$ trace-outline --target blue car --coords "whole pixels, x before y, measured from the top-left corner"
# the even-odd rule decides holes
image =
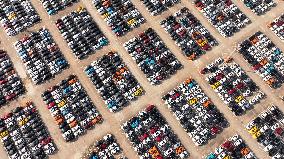
[[[70,109],[65,109],[62,111],[61,112],[63,116],[67,115],[70,111]]]
[[[206,158],[207,159],[217,159],[217,156],[213,153],[209,154]]]
[[[56,12],[53,8],[52,10],[48,10],[48,15],[52,15],[56,14]]]
[[[92,76],[90,75],[94,74],[95,70],[92,66],[88,66],[85,70],[85,72],[88,76]]]
[[[66,60],[62,58],[60,58],[56,60],[56,64],[62,68],[62,67],[66,67],[68,64]]]
[[[106,9],[107,11],[110,15],[113,14],[113,9],[110,7]]]
[[[112,100],[108,102],[107,106],[109,109],[117,105],[116,101]]]
[[[88,158],[90,159],[98,159],[100,158],[96,155],[93,155]]]
[[[137,126],[141,123],[140,122],[138,118],[134,118],[136,119],[131,123],[131,127],[134,128],[139,127]]]
[[[69,86],[63,90],[63,94],[67,94],[72,90],[71,86]]]
[[[188,85],[189,88],[193,88],[196,84],[195,82],[190,82]]]
[[[23,55],[27,55],[27,51],[25,50],[20,50],[18,53],[18,55],[23,56]]]
[[[273,52],[277,55],[281,54],[281,50],[278,48]]]
[[[103,38],[99,40],[100,45],[103,46],[107,45],[109,43],[107,39],[105,38]]]

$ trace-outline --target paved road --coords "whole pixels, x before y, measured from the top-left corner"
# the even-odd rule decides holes
[[[187,0],[181,0],[181,3],[171,8],[162,14],[154,17],[150,15],[143,5],[139,0],[132,0],[135,5],[145,18],[147,22],[123,37],[118,38],[112,33],[93,6],[90,0],[83,0],[52,17],[48,16],[38,0],[31,0],[42,19],[42,22],[27,30],[30,31],[35,31],[44,26],[49,29],[59,47],[70,64],[70,68],[46,83],[41,85],[35,85],[31,83],[26,74],[22,64],[12,45],[18,38],[23,37],[24,33],[12,38],[8,38],[2,29],[0,32],[1,47],[8,51],[18,73],[23,80],[28,91],[25,95],[7,105],[1,108],[1,115],[11,110],[25,101],[30,100],[34,101],[55,142],[59,149],[58,153],[49,157],[52,159],[63,158],[79,158],[89,145],[107,133],[111,133],[115,135],[125,154],[130,159],[139,158],[131,147],[130,143],[120,129],[120,124],[128,119],[144,108],[149,104],[155,104],[188,150],[191,154],[190,158],[195,159],[199,158],[212,151],[226,139],[236,133],[240,134],[257,156],[262,159],[269,158],[268,156],[249,135],[244,129],[244,125],[265,109],[271,104],[281,105],[284,112],[283,102],[279,99],[278,95],[283,95],[283,88],[276,90],[271,90],[262,80],[259,76],[253,73],[247,62],[235,51],[236,44],[255,32],[259,30],[263,32],[279,47],[284,51],[284,44],[266,27],[267,23],[284,13],[284,2],[276,1],[279,5],[263,16],[257,16],[244,6],[241,1],[232,0],[253,22],[231,38],[223,38],[217,31],[195,7]],[[161,99],[164,94],[175,87],[188,77],[192,77],[198,82],[205,92],[229,121],[230,127],[226,128],[223,132],[205,146],[199,147],[194,146],[193,142],[181,127]],[[69,143],[64,142],[58,129],[53,119],[45,107],[40,95],[42,91],[64,79],[71,74],[76,74],[105,120],[102,124],[89,131],[75,142]],[[267,94],[268,98],[259,104],[252,110],[245,115],[240,117],[234,117],[223,103],[198,72],[204,66],[219,56],[233,56],[235,60],[260,87],[261,90]],[[110,50],[115,50],[121,55],[131,71],[146,91],[145,95],[140,98],[118,113],[110,113],[94,87],[89,80],[83,73],[83,68],[90,63]],[[123,43],[149,27],[155,28],[155,30],[169,48],[183,64],[184,68],[158,86],[154,86],[150,85],[146,78],[132,59],[122,46]],[[110,41],[110,45],[98,51],[83,61],[76,60],[54,24],[55,20],[70,12],[80,5],[86,7],[101,29]],[[219,41],[220,45],[208,52],[196,61],[188,61],[182,53],[159,24],[161,20],[185,6],[191,11],[212,34]],[[6,155],[2,147],[0,149],[1,158],[5,159]]]

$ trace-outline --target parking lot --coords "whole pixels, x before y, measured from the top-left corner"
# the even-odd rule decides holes
[[[130,142],[122,132],[120,125],[124,123],[151,104],[155,105],[179,139],[189,153],[191,159],[199,159],[213,151],[227,139],[237,132],[258,158],[264,159],[269,158],[268,154],[264,151],[245,129],[246,125],[259,114],[273,104],[277,105],[284,112],[284,103],[279,96],[284,96],[284,87],[273,89],[258,75],[254,71],[250,65],[237,50],[237,43],[240,43],[258,31],[263,33],[277,46],[284,51],[284,45],[275,34],[266,25],[284,13],[284,1],[275,0],[277,6],[272,8],[265,15],[258,16],[254,13],[240,1],[232,0],[252,22],[229,38],[223,37],[207,20],[189,0],[183,0],[160,14],[153,17],[140,0],[131,0],[135,7],[139,11],[146,21],[138,27],[133,28],[122,36],[117,37],[103,19],[100,14],[90,0],[82,0],[77,3],[75,3],[54,15],[49,16],[40,1],[32,0],[31,2],[41,18],[41,21],[18,35],[11,37],[7,35],[2,27],[0,29],[0,48],[6,51],[11,59],[15,69],[22,80],[27,92],[0,108],[0,116],[31,100],[37,108],[53,139],[58,150],[55,154],[48,156],[52,159],[63,158],[80,158],[89,146],[106,134],[110,133],[114,135],[125,155],[130,159],[138,158],[137,154],[134,150]],[[190,77],[193,77],[205,93],[229,122],[229,126],[214,138],[203,146],[196,146],[188,135],[164,103],[164,101],[160,98]],[[65,142],[57,125],[43,102],[41,95],[45,90],[57,84],[64,79],[67,79],[71,74],[75,74],[84,88],[86,92],[102,116],[104,120],[101,124],[97,124],[93,128],[73,142]],[[201,69],[219,57],[227,57],[229,56],[233,57],[235,61],[266,95],[266,99],[255,105],[253,109],[247,111],[243,116],[234,116],[224,103],[216,94],[205,79],[205,77],[199,73]],[[110,112],[101,96],[84,72],[85,68],[93,62],[112,50],[118,53],[130,71],[144,90],[145,94],[133,101],[119,112],[114,113]],[[35,85],[26,73],[26,70],[13,45],[18,40],[32,32],[36,32],[43,27],[47,28],[69,64],[69,68],[64,69],[61,73],[44,83],[39,85]],[[124,49],[123,44],[136,36],[151,27],[153,28],[167,47],[181,63],[184,67],[158,85],[152,85],[128,52]],[[94,54],[88,54],[87,58],[79,61],[73,54],[71,49],[60,33],[55,24],[58,19],[77,9],[80,6],[85,7],[100,29],[109,41],[109,45],[103,47]],[[218,42],[219,46],[215,46],[197,59],[193,61],[188,60],[184,54],[160,24],[160,21],[172,15],[186,6],[190,11],[211,34]],[[0,147],[0,157],[4,159],[8,158],[2,144]]]

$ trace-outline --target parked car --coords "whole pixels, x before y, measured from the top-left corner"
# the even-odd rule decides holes
[[[265,35],[261,32],[256,32],[256,33],[245,40],[238,45],[238,49],[239,53],[243,55],[244,59],[249,63],[254,71],[272,88],[277,88],[281,86],[284,81],[284,59],[283,52]]]
[[[145,110],[141,111],[136,115],[129,120],[122,124],[121,127],[127,137],[130,141],[135,150],[141,158],[162,158],[166,157],[175,158],[186,158],[190,155],[185,148],[181,143],[178,138],[171,129],[164,118],[159,112],[157,108],[153,105],[149,105]]]
[[[253,12],[257,15],[262,15],[269,11],[271,9],[276,6],[276,3],[272,0],[242,0],[242,1],[245,5],[247,7],[253,11],[251,12]]]
[[[251,121],[247,124],[246,128],[248,132],[253,138],[257,140],[257,141],[263,149],[265,151],[266,151],[271,158],[276,159],[284,158],[284,138],[283,140],[284,132],[284,117],[283,113],[277,106],[273,105],[266,110],[265,110]]]
[[[166,46],[157,34],[151,27],[145,31],[141,33],[137,36],[131,39],[127,42],[123,44],[124,47],[132,57],[140,68],[144,73],[149,81],[154,85],[159,84],[164,80],[172,75],[182,68],[182,65],[176,58],[172,53]]]
[[[90,146],[85,154],[82,158],[116,158],[113,156],[117,156],[122,153],[122,150],[117,142],[117,141],[114,136],[115,135],[109,134],[104,135],[101,139],[97,140],[94,144]]]
[[[26,90],[20,78],[16,72],[13,67],[13,65],[6,51],[2,50],[0,50],[0,106],[2,106],[8,102],[13,100],[19,96],[25,93]]]
[[[100,49],[104,46],[108,45],[109,41],[108,40],[99,28],[86,9],[82,7],[78,7],[76,11],[73,11],[67,15],[57,20],[55,23],[62,36],[66,41],[68,45],[72,51],[75,57],[81,60],[81,59],[85,58],[90,54]]]
[[[61,131],[64,140],[68,142],[72,141],[85,133],[87,129],[89,129],[93,127],[97,124],[102,122],[102,116],[97,110],[89,97],[82,86],[80,82],[75,75],[70,75],[67,79],[63,80],[55,86],[49,88],[49,89],[42,93],[42,97],[45,102],[46,103],[51,115],[53,116],[58,127]],[[56,104],[50,104],[54,102]]]
[[[113,52],[109,52],[109,53],[94,61],[90,65],[85,68],[85,72],[95,86],[97,90],[101,95],[106,104],[108,109],[112,112],[116,112],[120,110],[127,105],[129,101],[133,101],[144,93],[144,89],[142,87],[131,73],[128,68],[117,53]]]
[[[38,159],[45,158],[50,155],[56,152],[56,147],[48,131],[43,122],[38,114],[36,107],[34,106],[32,102],[28,102],[23,106],[17,107],[11,112],[4,115],[0,120],[0,137],[6,151],[11,159],[22,158],[34,158]]]
[[[206,80],[210,85],[213,90],[217,93],[220,98],[228,107],[234,114],[238,116],[244,114],[248,110],[252,109],[254,105],[258,103],[266,97],[265,95],[251,79],[247,75],[238,64],[234,62],[232,58],[225,59],[221,58],[217,58],[216,60],[209,64],[200,71],[201,74],[205,74]]]
[[[208,155],[203,158],[207,159],[225,159],[236,158],[255,159],[257,158],[250,148],[246,145],[243,139],[237,134],[236,134],[225,141],[218,147],[215,150],[215,152],[212,152]]]
[[[15,0],[11,1],[7,0],[2,0],[0,4],[0,19],[1,25],[9,37],[10,36],[14,36],[25,30],[30,27],[37,23],[41,21],[40,17],[32,5],[29,0]]]
[[[155,16],[159,14],[160,14],[176,4],[180,3],[180,0],[165,0],[161,1],[145,0],[141,0],[146,7],[147,9],[151,14],[151,15]]]
[[[175,89],[172,90],[163,96],[162,98],[168,106],[168,107],[174,114],[176,118],[190,137],[191,137],[196,146],[204,145],[211,139],[219,133],[224,128],[228,126],[228,122],[208,97],[203,91],[194,79],[190,78],[187,79]]]
[[[210,1],[204,0],[195,0],[194,3],[195,7],[199,10],[218,31],[222,36],[226,37],[230,37],[232,36],[243,28],[251,22],[249,18],[230,0],[220,1],[215,2],[214,0],[208,0]]]
[[[33,83],[37,84],[41,84],[55,76],[57,74],[61,73],[64,69],[68,68],[69,65],[59,48],[53,39],[49,31],[45,28],[41,28],[38,32],[33,32],[29,35],[24,36],[22,39],[14,43],[14,46],[25,67],[27,72]]]
[[[122,36],[124,35],[132,29],[139,27],[139,26],[145,22],[145,20],[141,14],[135,7],[130,0],[122,0],[120,1],[116,0],[112,1],[108,0],[107,1],[101,0],[92,0],[92,1],[95,6],[95,7],[104,20],[111,29],[113,33],[117,36]]]
[[[164,20],[160,22],[162,26],[180,48],[186,57],[191,60],[194,60],[205,53],[207,51],[211,50],[211,48],[218,45],[218,43],[216,40],[209,32],[189,10],[189,9],[184,7],[173,15],[172,15],[168,17]]]
[[[278,36],[280,40],[284,41],[284,14],[282,14],[282,15],[278,17],[272,22],[267,26],[271,29],[269,30],[271,30]]]
[[[45,10],[47,11],[48,15],[52,15],[56,14],[60,11],[63,10],[69,6],[72,6],[73,4],[78,2],[78,0],[40,0]]]

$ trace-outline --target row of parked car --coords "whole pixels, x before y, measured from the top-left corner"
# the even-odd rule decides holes
[[[273,159],[283,159],[284,157],[284,114],[277,106],[273,105],[266,110],[260,114],[250,122],[247,124],[246,128],[249,134],[255,139],[256,139],[263,149],[263,150],[267,152],[269,156]]]
[[[172,15],[168,17],[164,20],[160,22],[162,26],[180,48],[184,54],[185,54],[188,59],[193,60],[202,55],[206,53],[205,52],[209,50],[214,46],[218,45],[218,43],[209,32],[192,13],[190,13],[189,9],[184,7],[173,15]]]
[[[96,23],[85,8],[80,7],[75,11],[73,11],[67,15],[59,19],[55,23],[62,36],[66,41],[68,45],[71,49],[76,58],[81,59],[85,58],[90,54],[100,49],[104,46],[108,45],[109,42]]]
[[[62,53],[57,45],[54,41],[49,31],[45,28],[41,28],[38,32],[33,32],[29,35],[25,35],[22,39],[14,43],[15,48],[23,63],[29,76],[35,84],[40,84],[60,73],[69,66],[68,62],[65,59]]]
[[[0,3],[0,17],[1,25],[4,29],[8,36],[14,36],[28,28],[32,26],[40,21],[40,18],[38,14],[32,5],[29,0],[12,0],[14,1],[6,0],[1,0]]]
[[[132,101],[143,94],[144,92],[143,88],[129,70],[118,54],[114,52],[109,52],[108,54],[103,56],[97,60],[93,61],[90,65],[85,68],[85,72],[95,86],[97,90],[100,94],[108,108],[112,112],[116,112],[120,110],[125,106],[126,106],[129,101]]]
[[[153,158],[157,159],[168,158],[174,159],[179,158],[179,159],[188,158],[189,154],[178,138],[171,129],[162,115],[154,105],[149,105],[145,110],[141,111],[135,116],[130,119],[130,120],[123,123],[121,127],[132,144],[136,152],[137,152],[141,159],[146,159]]]
[[[169,8],[173,6],[178,3],[180,3],[180,0],[164,0],[160,1],[146,0],[139,0],[142,1],[144,5],[145,5],[147,9],[151,14],[152,16],[156,16],[156,15],[160,14],[165,11]]]
[[[97,140],[94,144],[90,146],[86,153],[81,159],[98,159],[102,158],[109,159],[115,158],[115,156],[117,156],[122,153],[122,150],[117,142],[117,141],[114,136],[115,135],[109,134],[104,135],[101,139]],[[118,159],[122,159],[124,158],[120,158]]]
[[[271,8],[276,6],[276,3],[272,0],[242,0],[242,1],[245,5],[247,7],[253,11],[251,12],[253,12],[258,15],[262,15],[264,14],[271,9]]]
[[[53,154],[57,149],[46,127],[40,117],[35,106],[34,106],[32,102],[27,102],[24,106],[15,108],[12,112],[8,113],[1,117],[0,122],[0,137],[6,151],[10,159],[41,159],[45,158],[49,155]]]
[[[132,0],[92,0],[92,1],[95,6],[95,7],[104,20],[111,29],[113,33],[115,33],[116,36],[120,36],[124,35],[132,29],[139,27],[139,26],[145,22],[144,18],[141,14],[135,7],[131,1]]]
[[[229,58],[225,60],[222,58],[217,58],[216,60],[209,64],[201,70],[201,74],[206,74],[206,80],[211,86],[213,90],[217,93],[220,98],[229,108],[234,114],[238,116],[244,114],[246,110],[252,109],[255,104],[260,102],[261,99],[265,98],[265,94],[259,90],[258,86],[252,81],[238,64],[234,62],[232,58]]]
[[[192,139],[196,146],[204,145],[217,134],[225,127],[227,127],[228,123],[227,121],[212,102],[209,98],[203,91],[196,81],[191,78],[187,79],[175,89],[169,92],[162,98],[168,106],[168,107],[174,114],[176,118],[188,134]]]
[[[277,88],[281,86],[281,85],[284,81],[284,56],[282,51],[265,35],[261,32],[257,32],[251,36],[247,39],[246,39],[241,43],[240,43],[238,47],[239,51],[243,56],[247,62],[251,65],[254,71],[272,88]]]
[[[282,15],[278,17],[272,22],[267,26],[278,36],[280,40],[284,41],[284,12]]]
[[[54,118],[56,123],[61,131],[63,137],[67,142],[72,141],[76,139],[81,135],[86,132],[86,130],[94,127],[97,123],[101,123],[103,119],[101,115],[97,110],[78,79],[75,75],[71,75],[66,79],[62,80],[61,82],[56,85],[51,87],[47,90],[42,93],[42,97],[50,113]]]
[[[151,84],[156,85],[154,84],[159,84],[164,80],[174,74],[183,67],[174,55],[167,47],[157,34],[151,27],[135,37],[131,39],[127,42],[123,44],[124,47],[132,57],[140,68],[144,73]]]
[[[40,0],[45,10],[47,11],[48,15],[52,15],[56,14],[60,11],[63,10],[69,6],[73,6],[71,5],[78,2],[78,0]]]
[[[245,143],[243,139],[238,135],[237,134],[227,139],[229,140],[224,141],[220,146],[215,149],[215,152],[213,152],[206,156],[205,159],[257,159],[257,157],[255,155]]]
[[[214,27],[218,30],[221,35],[225,37],[229,37],[233,36],[233,34],[239,31],[243,28],[248,24],[251,23],[250,19],[230,0],[217,1],[213,0],[194,0],[194,3],[197,9],[201,11],[203,14]]]
[[[16,72],[10,59],[6,51],[0,49],[0,106],[1,106],[12,100],[21,95],[25,93],[25,88],[20,78]]]

